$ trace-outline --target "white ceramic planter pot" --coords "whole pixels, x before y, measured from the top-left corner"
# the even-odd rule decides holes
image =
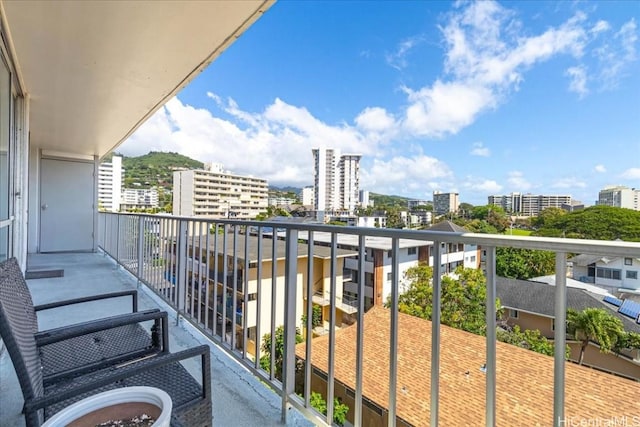
[[[125,387],[108,391],[91,396],[73,404],[57,413],[43,424],[43,427],[62,427],[71,426],[80,427],[91,426],[111,420],[131,418],[146,413],[156,419],[152,427],[169,427],[172,408],[172,402],[170,396],[162,390],[151,387]]]

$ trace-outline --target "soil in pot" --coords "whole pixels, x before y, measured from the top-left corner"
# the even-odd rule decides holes
[[[151,426],[161,413],[161,408],[153,404],[142,402],[132,402],[128,403],[122,403],[98,409],[87,414],[71,422],[67,427],[85,427],[108,426],[115,425],[121,427],[142,427]],[[152,421],[142,420],[142,414],[148,415]],[[106,423],[110,421],[117,421],[121,420],[122,424]],[[136,418],[141,421],[131,421]]]

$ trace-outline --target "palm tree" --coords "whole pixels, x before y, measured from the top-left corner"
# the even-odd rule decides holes
[[[580,312],[570,309],[567,312],[567,331],[574,336],[576,340],[581,341],[581,349],[579,359],[579,364],[582,365],[585,351],[590,341],[598,342],[601,352],[608,353],[615,347],[617,342],[624,333],[624,327],[621,320],[608,313],[604,309],[592,308],[588,308]]]

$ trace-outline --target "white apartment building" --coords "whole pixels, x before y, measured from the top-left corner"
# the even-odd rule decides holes
[[[392,256],[392,243],[390,238],[367,236],[365,242],[365,311],[374,305],[383,305],[391,295],[393,263]],[[434,266],[433,247],[433,242],[404,239],[399,239],[399,292],[403,293],[408,289],[409,283],[405,278],[405,274],[409,268],[417,266],[421,261],[428,262],[429,266]],[[459,266],[466,268],[480,268],[480,255],[477,245],[470,245],[450,243],[442,243],[440,261],[443,274],[451,274]],[[343,279],[343,299],[351,297],[354,301],[358,296],[358,277],[359,268],[357,256],[346,257],[344,262]],[[338,234],[337,239],[338,248],[350,251],[359,251],[359,237],[355,235]],[[435,231],[460,232],[468,231],[445,220],[431,228]],[[331,233],[313,232],[315,245],[331,245]],[[307,242],[307,232],[300,232],[298,239]]]
[[[362,155],[349,154],[341,156],[338,167],[340,174],[340,183],[339,187],[340,201],[340,209],[346,210],[349,212],[354,212],[359,203],[359,163]]]
[[[314,187],[312,186],[307,186],[302,189],[299,196],[301,201],[302,205],[307,206],[313,206],[314,204]]]
[[[508,195],[494,195],[488,197],[488,204],[502,207],[506,212],[523,216],[536,216],[545,209],[550,207],[561,208],[565,205],[573,205],[572,197],[569,195],[539,195],[516,193],[512,193]]]
[[[640,189],[630,188],[623,186],[608,186],[601,190],[600,189],[597,205],[602,205],[636,210],[640,210]]]
[[[269,197],[268,200],[268,206],[290,206],[298,203],[297,199],[282,197]]]
[[[106,211],[116,212],[120,211],[120,204],[122,195],[122,191],[124,171],[122,167],[122,157],[113,155],[111,162],[104,162],[100,164],[98,175],[98,203],[99,209]]]
[[[458,211],[459,205],[459,193],[443,193],[439,191],[434,191],[433,196],[433,207],[435,215],[443,215],[454,212],[454,213]]]
[[[150,189],[135,189],[129,188],[122,191],[121,208],[122,210],[133,209],[138,209],[157,208],[159,205],[158,191],[154,188]]]
[[[342,210],[353,212],[358,204],[359,188],[359,163],[362,156],[354,154],[341,155],[339,150],[326,148],[311,149],[314,157],[314,209],[319,212],[319,216],[324,217],[324,212]]]
[[[268,185],[265,179],[236,175],[224,170],[220,164],[207,164],[204,170],[173,171],[173,214],[179,216],[199,216],[211,218],[226,218],[249,219],[255,218],[259,213],[266,210],[268,198]]]

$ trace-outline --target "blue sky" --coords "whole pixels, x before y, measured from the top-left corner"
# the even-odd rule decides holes
[[[361,190],[431,200],[433,191],[459,191],[461,201],[486,205],[488,195],[515,192],[542,194],[568,194],[590,206],[605,185],[640,186],[640,2],[491,2],[361,1],[349,2],[279,1],[183,91],[165,105],[116,151],[129,156],[153,151],[176,151],[201,161],[222,163],[228,171],[265,178],[272,185],[311,186],[313,170],[312,148],[323,146],[361,155]]]

